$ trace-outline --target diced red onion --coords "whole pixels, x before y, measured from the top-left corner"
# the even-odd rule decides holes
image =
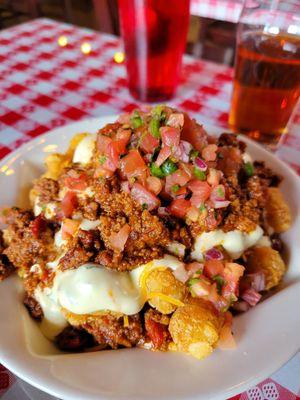
[[[254,289],[253,288],[249,288],[242,293],[241,298],[247,302],[250,306],[254,306],[258,303],[262,296]]]
[[[121,184],[121,188],[124,192],[129,193],[130,193],[130,186],[128,181],[122,181]]]
[[[234,310],[241,312],[245,312],[249,310],[250,306],[246,301],[238,301],[236,302],[235,302],[232,306]]]
[[[208,260],[221,260],[223,259],[223,255],[222,252],[217,249],[213,247],[205,253],[205,258]]]
[[[207,168],[207,164],[199,157],[196,157],[194,161],[196,166],[202,171],[206,171],[208,167]]]
[[[177,194],[175,193],[174,197],[176,197],[176,199],[184,199],[186,195],[186,194],[175,195]]]
[[[158,215],[162,216],[166,216],[170,215],[169,211],[168,211],[167,207],[159,207],[158,210]]]
[[[224,185],[216,185],[218,186],[214,187],[211,193],[210,198],[213,201],[221,201],[225,200],[225,189]],[[220,193],[221,191],[221,195]]]
[[[260,292],[264,290],[265,288],[265,276],[263,272],[259,272],[255,273],[246,275],[251,279],[251,287],[258,292]]]
[[[213,205],[215,209],[223,208],[227,207],[230,203],[230,201],[224,200],[217,201],[219,200],[215,201],[214,200]]]
[[[143,159],[144,157],[144,159],[147,163],[151,162],[152,154],[148,153],[149,154],[144,155]]]
[[[184,283],[189,279],[189,275],[184,266],[185,265],[182,265],[178,267],[173,271],[173,274],[177,280],[178,280],[183,283]]]

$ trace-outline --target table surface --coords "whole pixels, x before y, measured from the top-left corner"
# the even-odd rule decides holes
[[[190,6],[191,14],[197,16],[219,20],[235,23],[238,22],[243,6],[244,0],[191,0]]]
[[[112,36],[45,19],[39,19],[0,32],[0,158],[29,140],[53,128],[67,124],[77,120],[129,111],[140,105],[130,97],[127,89],[124,65],[114,61],[114,55],[121,50],[120,40]],[[232,83],[232,69],[225,66],[185,57],[181,81],[177,94],[170,104],[188,112],[204,125],[222,126],[226,131]],[[270,378],[244,393],[233,398],[236,400],[291,400],[300,399],[300,353]],[[15,400],[26,399],[44,400],[53,398],[22,382],[0,365],[0,399]],[[289,135],[285,136],[277,151],[278,156],[288,162],[300,174],[300,116],[295,114]],[[86,54],[82,51],[89,48],[88,43],[92,50]],[[67,46],[60,46],[58,42],[62,43],[68,41]]]

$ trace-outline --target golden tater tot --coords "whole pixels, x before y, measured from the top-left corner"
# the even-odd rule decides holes
[[[290,228],[291,224],[291,213],[288,205],[285,201],[280,190],[278,188],[270,187],[267,192],[266,211],[266,216],[268,224],[273,228],[276,233],[284,232]]]
[[[51,178],[52,179],[57,180],[61,173],[63,169],[69,165],[71,161],[71,159],[67,157],[65,156],[67,155],[57,153],[53,153],[48,155],[45,160],[45,164],[47,169],[46,173],[43,176],[47,178]]]
[[[65,154],[57,153],[53,153],[48,155],[45,160],[45,164],[47,169],[46,173],[43,176],[47,178],[51,178],[52,179],[57,180],[61,173],[64,168],[70,165],[76,147],[87,135],[87,133],[78,133],[71,139],[68,150]]]
[[[188,303],[183,306],[176,309],[170,320],[169,331],[174,342],[175,343],[170,345],[173,350],[175,345],[177,350],[187,353],[199,359],[201,359],[211,354],[218,341],[220,328],[222,323],[211,303],[200,299],[191,299]]]
[[[250,250],[247,256],[246,267],[247,272],[257,272],[262,271],[265,275],[265,289],[268,290],[278,285],[284,274],[286,270],[285,264],[280,255],[278,251],[275,250],[270,247],[256,247]]]
[[[177,305],[165,300],[158,296],[152,297],[151,296],[156,293],[161,294],[167,296],[172,300],[173,299],[178,302],[183,302],[187,294],[187,290],[184,284],[176,279],[170,269],[166,269],[162,270],[158,269],[154,269],[154,270],[150,272],[146,279],[145,283],[146,289],[146,294],[149,299],[150,296],[149,303],[150,305],[155,308],[163,314],[168,314],[174,311],[177,307]]]

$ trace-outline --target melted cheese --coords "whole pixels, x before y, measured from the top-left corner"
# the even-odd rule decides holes
[[[88,314],[99,311],[108,310],[129,315],[135,314],[141,310],[147,300],[144,295],[141,284],[143,274],[150,265],[154,268],[162,267],[174,269],[183,264],[174,257],[166,254],[164,258],[155,260],[145,265],[142,265],[129,272],[120,272],[108,269],[98,264],[88,263],[83,265],[76,269],[57,272],[51,288],[47,287],[43,289],[38,285],[34,295],[41,305],[44,313],[44,318],[42,326],[43,331],[47,337],[52,338],[56,335],[64,328],[66,321],[61,312],[62,307],[67,310],[76,314]],[[53,261],[53,268],[57,264],[59,260]]]
[[[89,163],[91,161],[93,153],[95,146],[95,136],[90,134],[83,138],[76,147],[74,152],[73,159],[73,163],[79,163],[85,165]]]
[[[191,254],[192,258],[198,261],[203,261],[205,252],[213,247],[221,245],[234,260],[240,257],[246,249],[253,246],[261,239],[263,235],[263,231],[261,227],[257,226],[255,230],[249,233],[246,233],[236,230],[225,232],[219,229],[215,230],[216,231],[205,232],[197,236],[194,246],[194,250]]]

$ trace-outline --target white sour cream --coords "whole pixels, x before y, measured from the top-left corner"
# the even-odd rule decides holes
[[[93,153],[95,146],[95,136],[90,134],[87,135],[87,136],[82,139],[76,147],[74,152],[73,159],[73,163],[79,163],[85,165],[89,163],[91,161]]]
[[[243,232],[236,230],[225,232],[219,229],[212,231],[203,233],[197,236],[194,245],[194,250],[191,254],[192,258],[198,261],[203,261],[204,257],[204,253],[213,247],[221,245],[233,259],[237,259],[242,255],[245,250],[253,246],[261,239],[263,235],[263,231],[261,227],[257,226],[255,230],[248,233]]]
[[[64,328],[66,321],[61,312],[62,307],[75,314],[88,314],[99,311],[108,310],[125,314],[130,315],[137,313],[143,308],[146,300],[143,295],[140,285],[140,277],[144,270],[149,264],[142,265],[129,272],[120,272],[108,269],[100,265],[91,263],[87,263],[76,269],[57,272],[51,288],[46,288],[42,289],[39,285],[35,292],[35,297],[42,307],[44,314],[42,329],[45,335],[49,338],[53,338]],[[170,255],[166,255],[161,259],[153,260],[152,267],[168,267],[174,270],[182,264],[177,258]]]

